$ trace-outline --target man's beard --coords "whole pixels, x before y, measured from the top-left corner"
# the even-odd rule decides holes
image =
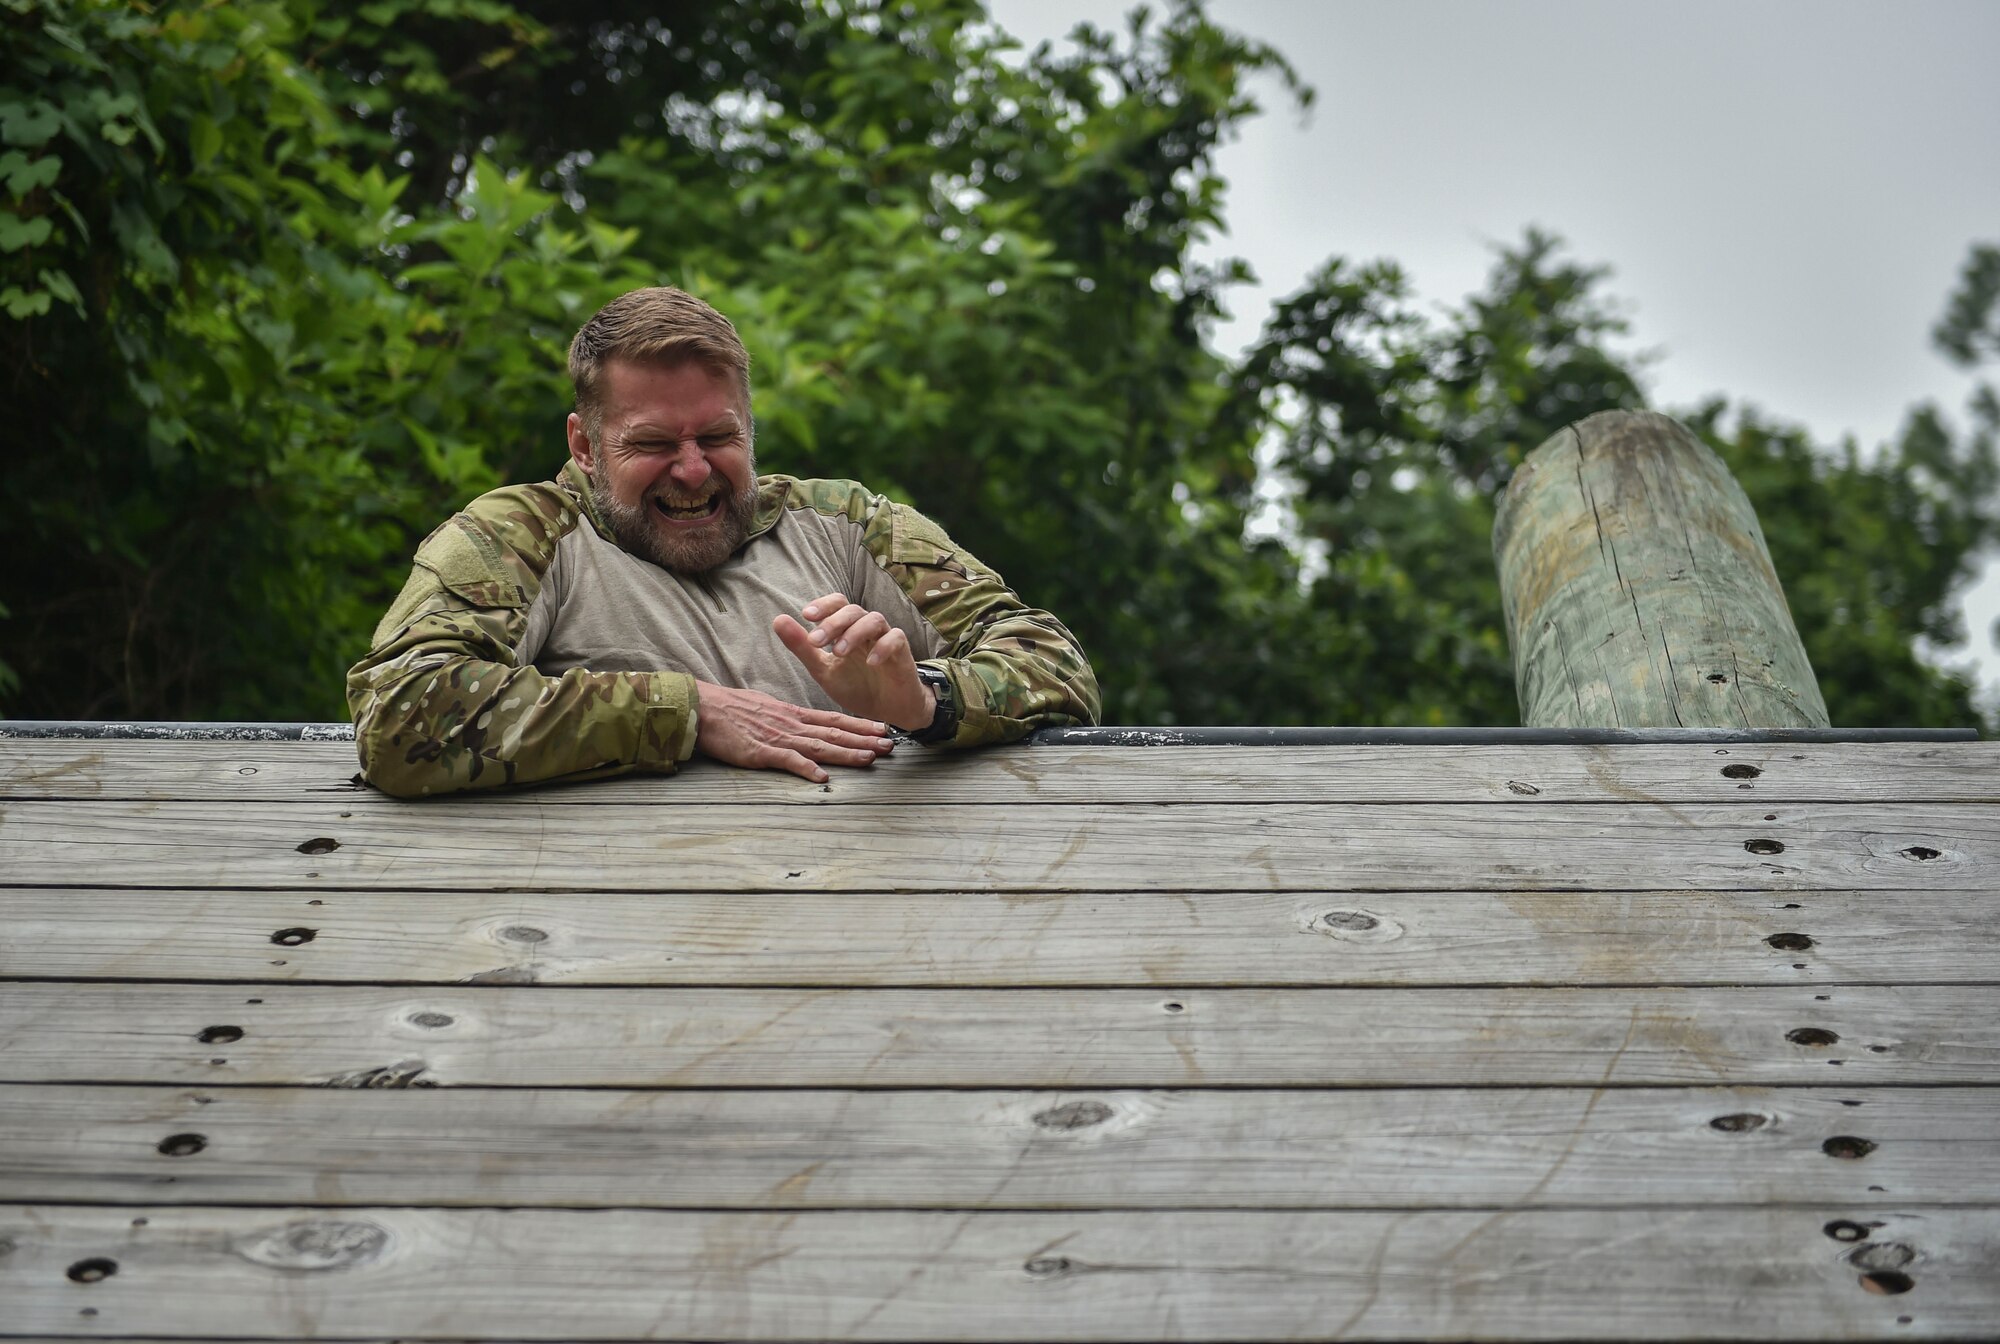
[[[703,490],[686,493],[666,483],[647,492],[635,506],[615,500],[601,471],[590,472],[593,501],[622,549],[674,573],[693,574],[709,571],[730,557],[748,536],[757,503],[754,458],[747,467],[745,488],[731,496],[726,478],[717,473]],[[723,497],[719,512],[708,526],[685,530],[671,528],[655,507],[655,500],[671,507],[691,507],[711,501],[719,492]]]

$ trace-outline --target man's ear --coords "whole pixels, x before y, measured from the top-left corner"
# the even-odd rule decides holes
[[[573,412],[568,417],[566,423],[566,435],[572,460],[588,475],[594,472],[593,447],[581,417]]]

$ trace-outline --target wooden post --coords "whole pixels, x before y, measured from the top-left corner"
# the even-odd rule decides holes
[[[1523,725],[1546,727],[1826,727],[1828,716],[1752,506],[1721,460],[1685,427],[1659,413],[1600,412],[1556,433],[1526,458],[1500,501],[1493,541]]]

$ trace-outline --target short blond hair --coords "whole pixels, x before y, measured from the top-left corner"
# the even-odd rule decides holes
[[[568,371],[575,388],[576,410],[593,442],[598,436],[602,416],[601,387],[604,366],[613,359],[697,362],[733,377],[747,416],[750,400],[749,355],[732,323],[716,309],[688,292],[668,285],[631,290],[605,305],[577,332],[568,349]]]

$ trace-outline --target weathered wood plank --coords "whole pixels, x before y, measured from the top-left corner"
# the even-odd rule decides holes
[[[1572,1206],[1990,1203],[2000,1188],[2000,1093],[1992,1089],[1750,1088],[1078,1091],[607,1091],[0,1086],[0,1201],[36,1202],[740,1208],[1128,1208],[1167,1207],[1392,1208]],[[1864,1160],[1830,1158],[1823,1145],[1845,1135],[1875,1144]]]
[[[0,880],[18,885],[146,886],[430,888],[516,890],[983,890],[1754,889],[1972,890],[1990,887],[2000,855],[2000,806],[1964,804],[1634,804],[1619,807],[1555,804],[1531,810],[1493,805],[1058,806],[777,808],[724,805],[687,809],[609,805],[584,812],[519,803],[360,809],[335,802],[290,804],[15,802],[0,810]]]
[[[2000,1022],[1989,987],[1288,990],[812,990],[253,986],[18,983],[0,985],[0,1082],[691,1087],[1011,1087],[1835,1084],[2000,1083]]]
[[[1813,1209],[1576,1210],[1377,1212],[711,1212],[381,1209],[339,1211],[161,1207],[136,1210],[32,1205],[0,1209],[0,1234],[15,1246],[0,1263],[0,1285],[17,1330],[342,1336],[575,1338],[584,1322],[591,1338],[775,1340],[1482,1339],[1899,1338],[1979,1335],[2000,1317],[2000,1210],[1919,1207],[1867,1212],[1869,1237],[1846,1244],[1825,1231],[1857,1210],[1831,1204]],[[67,1276],[94,1261],[106,1277],[80,1285]]]
[[[735,770],[698,759],[676,777],[635,777],[486,795],[487,802],[523,801],[554,806],[623,803],[842,805],[1017,804],[1360,802],[1728,802],[1746,801],[1911,802],[2000,801],[2000,743],[1792,744],[1468,747],[1364,746],[1111,748],[1105,747],[1012,747],[973,753],[939,753],[907,748],[868,771],[837,772],[826,790],[777,773]],[[401,807],[399,803],[354,784],[354,748],[341,743],[0,741],[0,799],[275,802],[338,799],[345,806]]]
[[[1108,985],[1321,986],[1824,984],[2000,981],[2000,922],[1990,917],[2000,891],[1940,892],[1889,900],[1874,892],[1524,892],[1227,893],[1081,892],[1031,896],[979,893],[429,893],[0,888],[0,976],[92,979],[645,985],[1020,986]]]

